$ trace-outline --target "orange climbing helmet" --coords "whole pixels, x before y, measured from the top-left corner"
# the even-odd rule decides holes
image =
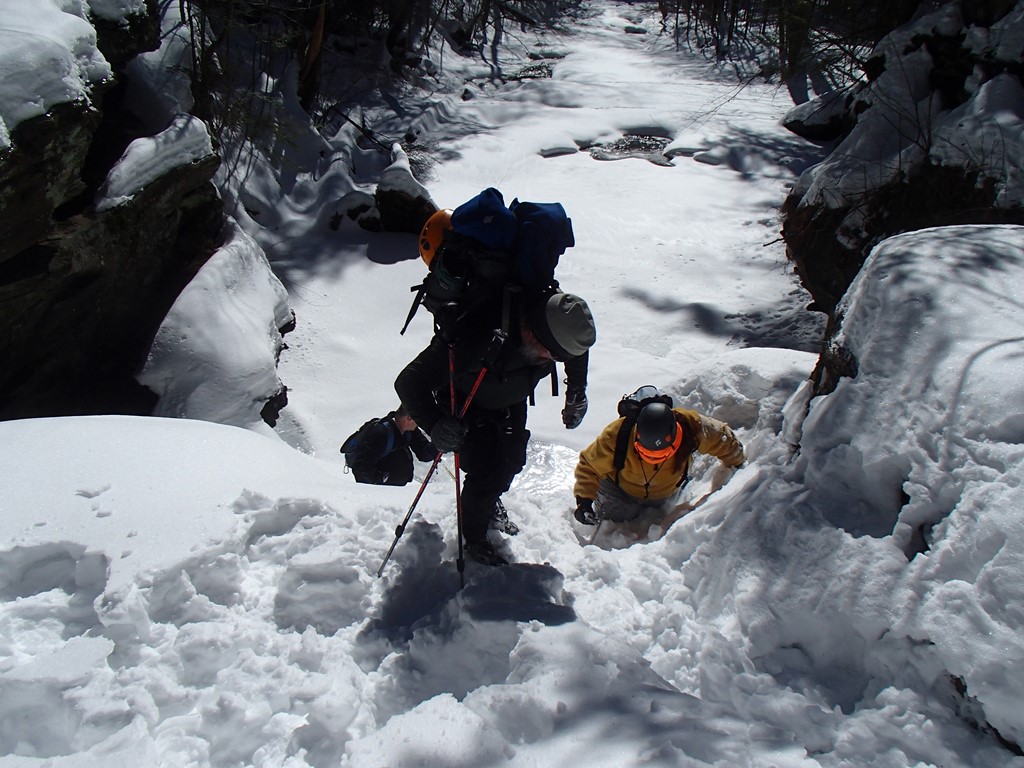
[[[443,241],[445,233],[452,230],[451,221],[452,209],[439,209],[427,220],[422,229],[419,238],[419,250],[421,257],[429,268],[432,261]]]

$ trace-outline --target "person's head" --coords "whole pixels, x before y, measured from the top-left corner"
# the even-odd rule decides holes
[[[410,415],[404,405],[400,404],[394,413],[394,419],[401,432],[408,432],[416,429],[417,425],[416,421]]]
[[[596,342],[596,326],[587,302],[575,295],[561,292],[556,292],[538,299],[528,306],[525,321],[523,339],[525,348],[536,342],[547,352],[546,358],[563,361],[580,356]]]
[[[665,403],[650,403],[640,410],[636,422],[636,437],[634,448],[644,461],[651,464],[660,464],[675,454],[682,443],[682,428],[677,422],[674,411]]]

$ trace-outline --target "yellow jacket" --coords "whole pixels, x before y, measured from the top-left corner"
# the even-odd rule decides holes
[[[645,463],[633,446],[636,438],[636,429],[634,425],[629,439],[624,466],[619,474],[618,485],[625,492],[636,498],[658,500],[670,498],[688,471],[693,451],[715,456],[728,466],[739,466],[745,459],[744,448],[726,423],[687,409],[675,408],[674,412],[680,426],[684,429],[683,444],[677,453],[661,464],[656,465]],[[593,443],[581,452],[575,472],[574,495],[579,498],[595,499],[601,478],[615,482],[614,457],[617,437],[624,418],[619,418],[609,424]]]

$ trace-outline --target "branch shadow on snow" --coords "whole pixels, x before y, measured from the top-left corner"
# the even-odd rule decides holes
[[[712,148],[696,154],[694,159],[705,164],[725,166],[740,174],[746,181],[767,177],[796,178],[808,168],[824,159],[826,154],[825,149],[795,135],[783,137],[737,128],[733,133],[722,138]]]
[[[715,306],[700,302],[686,303],[638,289],[632,288],[622,291],[626,298],[637,301],[659,313],[680,315],[680,323],[689,329],[696,328],[711,336],[729,338],[732,345],[743,347],[763,347],[815,352],[820,351],[824,317],[800,307],[779,306],[753,310],[741,314],[727,313]]]

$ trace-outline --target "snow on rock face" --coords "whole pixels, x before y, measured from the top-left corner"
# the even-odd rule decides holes
[[[183,22],[180,14],[166,10],[161,20],[161,44],[156,50],[140,53],[126,65],[126,100],[152,128],[147,132],[155,133],[171,122],[175,115],[191,112],[194,104],[189,73],[191,50],[191,39],[189,26]]]
[[[392,163],[382,172],[374,196],[375,202],[380,215],[380,225],[385,231],[419,233],[424,223],[438,209],[428,191],[413,175],[409,157],[398,143],[392,145]]]
[[[109,172],[106,180],[100,191],[96,205],[97,211],[102,211],[127,202],[148,184],[160,178],[174,168],[204,159],[213,155],[212,141],[204,121],[190,115],[178,115],[168,128],[155,136],[137,139],[130,144],[120,159]]]
[[[1018,77],[1005,72],[979,86],[974,97],[952,112],[948,119],[936,128],[931,156],[941,164],[954,167],[965,165],[977,168],[985,178],[997,179],[995,205],[1000,208],[1024,207],[1024,136],[1024,90]]]
[[[978,700],[989,723],[1018,744],[1024,740],[1019,704],[1024,698],[1023,659],[1005,656],[1019,627],[1001,607],[1024,596],[1024,523],[1018,514],[1024,503],[1019,478],[1024,476],[1024,350],[1024,227],[940,227],[888,239],[875,249],[839,309],[845,319],[835,342],[848,348],[859,364],[856,378],[841,380],[833,393],[812,402],[803,430],[801,464],[811,503],[832,523],[856,536],[868,535],[889,540],[911,558],[892,601],[903,606],[903,616],[893,628],[895,634],[932,643],[946,673],[964,680],[968,695]]]
[[[879,43],[872,56],[884,59],[885,70],[846,105],[858,114],[853,130],[821,163],[807,170],[796,183],[792,194],[800,198],[800,205],[822,205],[828,208],[845,208],[857,203],[869,192],[900,177],[927,155],[928,144],[923,135],[926,126],[940,123],[941,100],[934,97],[930,79],[935,63],[927,46],[910,42],[915,35],[952,34],[960,28],[959,14],[952,3],[935,12],[892,33]],[[793,111],[799,116],[809,109],[804,105]],[[846,225],[854,230],[858,223],[851,219]]]
[[[96,47],[96,33],[82,13],[76,14],[70,9],[75,5],[51,0],[5,0],[3,7],[3,22],[0,28],[0,149],[10,146],[10,133],[21,121],[46,113],[56,104],[88,99],[92,87],[112,77],[110,65]]]
[[[830,311],[852,281],[871,247],[890,234],[949,223],[1021,223],[1024,217],[1024,96],[1019,73],[1024,2],[1017,2],[1016,7],[992,27],[967,26],[958,3],[950,3],[890,34],[875,49],[871,60],[884,63],[881,73],[843,100],[852,128],[824,160],[801,174],[785,204],[784,237],[803,281],[823,311]],[[799,127],[807,106],[789,116],[788,122]]]
[[[104,0],[91,5],[85,0],[5,0],[0,6],[0,235],[1,282],[12,288],[0,311],[0,325],[19,329],[6,349],[8,363],[0,377],[0,407],[8,417],[76,412],[149,412],[153,398],[133,378],[159,324],[173,300],[218,243],[223,207],[211,180],[218,163],[203,123],[182,115],[164,132],[178,110],[143,122],[129,112],[148,109],[146,101],[112,88],[114,70],[120,79],[124,62],[158,41],[157,4],[151,0]],[[131,139],[140,137],[144,131],[159,134],[134,141],[115,168],[109,168]],[[96,188],[109,170],[104,193]],[[98,213],[89,203],[98,200]]]
[[[86,0],[91,13],[98,17],[112,21],[123,21],[129,16],[146,14],[147,10],[146,0]]]

